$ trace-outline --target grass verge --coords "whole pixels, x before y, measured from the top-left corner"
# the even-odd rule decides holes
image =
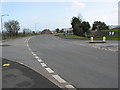
[[[104,36],[105,36],[107,40],[118,40],[119,39],[119,35],[118,30],[101,30],[102,31],[98,31],[92,34],[95,36],[94,39],[95,40],[102,40]],[[68,39],[84,39],[82,40],[86,39],[90,40],[90,37],[83,37],[70,34],[69,33],[66,37],[64,34],[57,34],[54,36],[57,36]],[[115,33],[114,35],[109,35],[109,32],[111,31]]]

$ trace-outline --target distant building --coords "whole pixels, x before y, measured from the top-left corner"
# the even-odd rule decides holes
[[[120,28],[120,26],[118,25],[109,25],[109,29],[113,29]]]
[[[72,28],[63,28],[64,31],[72,31],[74,29]]]
[[[48,29],[46,29],[42,31],[41,34],[52,34],[52,32]]]

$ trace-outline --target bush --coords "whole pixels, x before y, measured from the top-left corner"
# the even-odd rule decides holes
[[[102,31],[92,31],[91,35],[92,34],[93,34],[95,38],[103,38],[103,36],[104,36],[109,39],[118,39],[119,34],[118,36],[118,30],[100,30]],[[114,35],[109,35],[109,33],[110,31],[114,32]]]

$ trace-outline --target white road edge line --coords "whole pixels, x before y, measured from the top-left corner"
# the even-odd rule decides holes
[[[51,75],[60,83],[65,83],[67,82],[58,75]]]
[[[65,85],[66,88],[76,88],[74,86],[70,85]]]
[[[28,40],[27,38],[24,42],[25,43],[27,43],[27,39]]]
[[[50,73],[54,73],[54,71],[53,70],[49,68],[44,68]]]

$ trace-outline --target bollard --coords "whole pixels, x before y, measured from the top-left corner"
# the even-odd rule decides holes
[[[91,37],[91,42],[93,42],[93,37]]]
[[[103,37],[103,42],[107,41],[106,40],[106,37]]]

